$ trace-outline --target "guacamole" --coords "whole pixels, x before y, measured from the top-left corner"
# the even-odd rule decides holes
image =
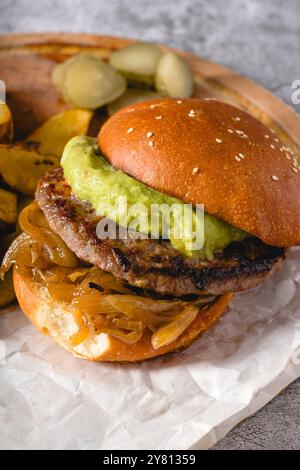
[[[100,155],[95,138],[79,136],[71,139],[65,147],[61,161],[65,177],[69,183],[74,194],[81,199],[89,202],[98,214],[106,217],[120,226],[147,236],[151,233],[151,238],[167,238],[180,253],[188,257],[197,257],[205,259],[212,259],[216,250],[222,250],[232,241],[242,240],[246,236],[244,232],[202,211],[175,198],[154,190],[150,188],[121,171],[114,168]]]

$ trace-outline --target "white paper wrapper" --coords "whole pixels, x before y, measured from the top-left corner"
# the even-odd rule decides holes
[[[58,346],[49,338],[42,336],[17,309],[9,308],[0,318],[0,361],[1,365],[0,392],[0,447],[14,449],[178,449],[207,449],[244,418],[257,411],[300,374],[300,248],[290,252],[281,271],[259,288],[236,296],[228,313],[201,339],[184,353],[164,359],[131,366],[90,363],[73,357]]]

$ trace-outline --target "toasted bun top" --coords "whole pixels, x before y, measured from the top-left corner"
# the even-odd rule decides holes
[[[293,152],[287,147],[265,126],[249,114],[228,104],[214,100],[186,99],[177,100],[169,98],[141,103],[123,109],[114,115],[103,125],[98,136],[99,149],[111,164],[152,188],[192,204],[204,204],[206,212],[216,216],[274,246],[286,247],[300,244],[300,168]]]

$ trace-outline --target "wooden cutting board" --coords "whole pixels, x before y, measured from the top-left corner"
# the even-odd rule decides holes
[[[17,139],[24,138],[35,128],[53,114],[69,107],[62,101],[61,97],[51,83],[51,71],[54,65],[79,52],[92,52],[98,54],[102,59],[107,59],[112,52],[129,44],[134,41],[127,39],[105,36],[78,34],[64,34],[48,33],[46,34],[32,34],[0,35],[0,79],[5,81],[7,89],[7,101],[12,110],[13,114]],[[246,110],[255,116],[278,133],[284,142],[290,145],[299,156],[300,149],[300,116],[290,107],[285,104],[261,86],[223,66],[203,59],[191,54],[175,50],[186,59],[193,71],[196,83],[196,97],[212,97],[229,102]],[[106,117],[101,111],[96,120],[100,122]],[[174,50],[168,47],[161,45],[164,50]]]

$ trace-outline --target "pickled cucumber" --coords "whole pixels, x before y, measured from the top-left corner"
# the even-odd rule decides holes
[[[134,84],[143,84],[149,86],[154,85],[154,78],[156,71],[157,65],[163,53],[160,48],[152,44],[144,43],[136,43],[112,53],[110,57],[110,64],[122,73],[126,79]]]
[[[64,79],[63,88],[63,93],[65,100],[70,102],[75,106],[88,109],[95,109],[108,103],[116,99],[123,94],[126,88],[126,82],[122,76],[110,65],[105,63],[95,56],[84,54],[80,54],[68,65]]]
[[[67,69],[69,65],[73,58],[70,58],[64,62],[55,66],[53,69],[52,74],[52,81],[55,86],[62,91],[66,74]]]
[[[192,96],[194,83],[192,73],[186,62],[180,57],[173,53],[165,53],[158,62],[155,80],[155,86],[158,92],[164,95],[173,97],[184,98],[188,98]]]
[[[107,106],[108,115],[110,116],[121,109],[132,104],[148,100],[161,98],[163,96],[158,93],[153,91],[143,90],[145,91],[139,90],[129,89],[119,98]]]

